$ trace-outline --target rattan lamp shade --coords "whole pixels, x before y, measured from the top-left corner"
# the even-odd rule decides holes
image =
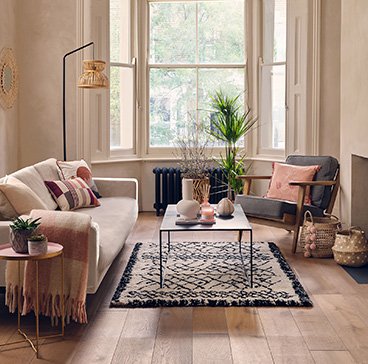
[[[106,88],[110,85],[107,76],[103,72],[105,66],[105,62],[100,60],[84,60],[83,62],[84,70],[83,74],[79,77],[78,86],[80,88],[90,88],[88,89],[97,88]]]

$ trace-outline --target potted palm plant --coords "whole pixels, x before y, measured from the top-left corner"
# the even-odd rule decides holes
[[[216,160],[224,172],[228,182],[227,190],[229,199],[233,199],[235,194],[242,192],[242,181],[236,178],[240,175],[245,174],[247,170],[244,165],[245,153],[239,145],[239,141],[250,131],[257,121],[257,118],[253,117],[251,113],[251,109],[246,105],[245,111],[242,110],[239,98],[240,94],[234,97],[227,96],[220,90],[215,93],[211,98],[211,120],[210,127],[207,128],[207,132],[213,137],[225,145],[225,153],[220,153],[220,157]]]
[[[9,225],[10,229],[10,240],[13,250],[18,253],[28,253],[28,238],[33,235],[40,224],[40,218],[32,219],[33,218],[24,219],[19,217],[13,220],[12,224]]]

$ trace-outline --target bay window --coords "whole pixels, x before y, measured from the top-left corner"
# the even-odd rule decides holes
[[[303,134],[306,129],[307,81],[307,56],[308,2],[292,2],[284,0],[109,0],[110,89],[106,124],[110,136],[106,139],[105,159],[128,156],[138,158],[171,158],[176,137],[186,134],[186,127],[193,125],[211,125],[210,96],[220,90],[231,96],[238,96],[243,106],[249,104],[253,114],[259,118],[257,128],[244,145],[250,158],[283,158],[287,153],[306,151]]]

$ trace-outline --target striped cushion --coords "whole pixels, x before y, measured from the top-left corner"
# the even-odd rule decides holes
[[[100,206],[100,202],[99,202],[86,182],[81,178],[77,177],[72,179],[57,181],[45,181],[45,185],[46,185],[57,204],[62,211],[74,210],[79,208],[86,207]]]

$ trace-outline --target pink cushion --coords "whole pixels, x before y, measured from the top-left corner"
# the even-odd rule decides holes
[[[274,164],[273,172],[270,184],[266,197],[269,198],[289,201],[293,202],[297,202],[299,186],[290,186],[288,182],[295,181],[299,182],[306,181],[313,181],[314,176],[316,172],[321,168],[317,165],[307,166],[299,166],[287,164],[275,163]],[[309,187],[307,189],[305,199],[305,204],[311,204],[310,191]]]

